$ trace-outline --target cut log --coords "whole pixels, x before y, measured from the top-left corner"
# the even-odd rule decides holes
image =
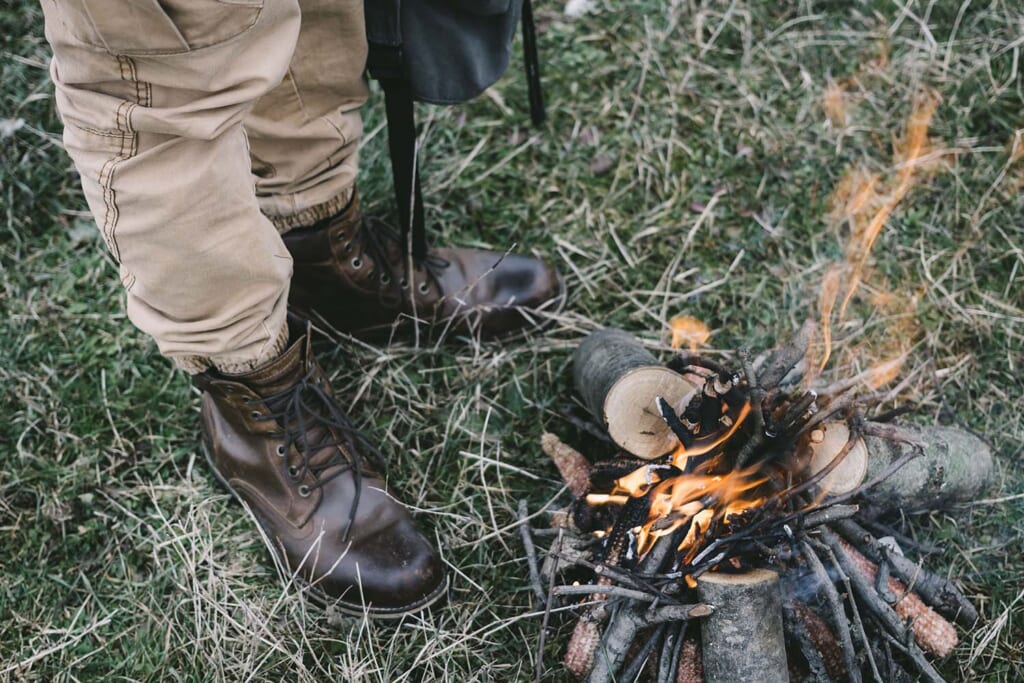
[[[574,354],[573,367],[575,386],[586,407],[607,429],[612,440],[626,451],[640,458],[651,459],[664,455],[677,446],[677,440],[660,415],[655,402],[660,395],[678,412],[682,412],[699,388],[680,374],[663,366],[642,346],[637,338],[619,329],[607,328],[592,333],[583,341]]]
[[[701,625],[701,644],[704,679],[707,683],[735,683],[739,681],[757,681],[761,683],[789,683],[783,628],[781,594],[778,575],[772,571],[757,569],[742,574],[708,573],[698,578],[697,589],[700,600],[713,606],[716,610]]]
[[[916,452],[920,455],[883,480],[868,493],[873,501],[885,508],[918,511],[945,508],[951,503],[968,501],[975,498],[991,484],[994,473],[994,463],[990,449],[981,439],[961,429],[938,426],[926,427],[907,425],[885,430],[888,436],[882,436],[868,423],[865,432],[838,467],[823,480],[824,488],[833,495],[840,495],[854,490],[865,482],[873,480],[902,456]],[[812,475],[825,467],[846,442],[849,436],[849,427],[842,421],[829,421],[811,430],[807,436],[807,447],[810,452],[810,468]]]

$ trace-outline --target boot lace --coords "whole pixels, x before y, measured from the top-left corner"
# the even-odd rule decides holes
[[[393,254],[405,254],[405,245],[399,232],[382,220],[374,216],[364,216],[360,224],[358,239],[373,261],[374,267],[383,269],[388,279],[381,279],[382,284],[386,284],[396,279],[403,290],[409,285],[405,272],[405,258],[394,259]],[[451,265],[449,261],[429,251],[427,255],[414,264],[414,269],[422,268],[430,278],[437,282],[443,271]],[[396,259],[402,264],[400,272],[394,265]]]
[[[299,495],[306,497],[338,476],[351,471],[354,479],[354,494],[342,540],[347,541],[356,517],[360,498],[365,464],[361,452],[366,452],[379,464],[383,459],[378,449],[356,428],[334,399],[314,377],[317,368],[311,367],[298,383],[280,392],[256,399],[245,400],[247,404],[263,403],[270,410],[253,418],[262,421],[275,420],[284,430],[275,436],[284,436],[284,442],[278,451],[284,462],[288,477],[295,483],[302,481],[307,473],[314,475],[315,483],[299,486]],[[293,445],[299,456],[298,464],[290,464],[288,455]],[[316,457],[329,449],[330,457]],[[334,470],[323,476],[329,470]]]

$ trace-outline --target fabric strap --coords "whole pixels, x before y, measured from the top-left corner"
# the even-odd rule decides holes
[[[409,83],[404,77],[379,79],[384,92],[390,157],[403,244],[410,248],[415,263],[420,264],[427,255],[425,220],[417,159],[414,101]]]

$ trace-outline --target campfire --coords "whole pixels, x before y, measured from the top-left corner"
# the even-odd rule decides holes
[[[728,363],[689,351],[662,365],[623,330],[607,329],[592,333],[578,349],[573,362],[577,390],[619,455],[594,462],[553,435],[545,434],[542,448],[554,460],[575,502],[552,518],[556,536],[542,570],[531,556],[536,592],[551,611],[556,605],[573,607],[578,619],[563,658],[567,670],[591,682],[646,680],[668,682],[943,680],[932,662],[951,653],[959,640],[953,622],[969,627],[979,618],[976,610],[956,586],[909,556],[919,547],[885,526],[886,515],[935,509],[976,496],[989,482],[994,465],[986,444],[967,431],[944,427],[919,427],[892,422],[899,412],[881,412],[878,386],[895,375],[886,365],[831,385],[811,387],[805,372],[818,325],[809,322],[788,342],[758,359],[741,350]]]

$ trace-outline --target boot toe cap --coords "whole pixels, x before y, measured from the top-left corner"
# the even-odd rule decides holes
[[[400,520],[387,529],[354,544],[347,550],[346,555],[323,581],[322,589],[349,605],[375,613],[399,612],[403,614],[413,612],[427,606],[439,597],[445,586],[445,573],[438,553],[409,520]]]

